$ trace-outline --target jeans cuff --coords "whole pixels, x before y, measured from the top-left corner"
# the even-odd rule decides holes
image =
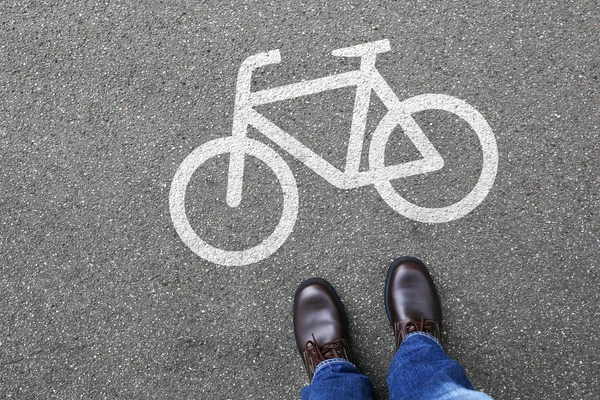
[[[438,339],[434,336],[426,332],[417,331],[415,332],[410,333],[403,339],[402,343],[406,342],[409,338],[414,337],[420,336],[424,337],[433,341],[439,346],[441,347],[441,345]]]
[[[331,359],[327,359],[321,362],[316,366],[315,371],[313,376],[313,380],[319,372],[322,369],[330,364],[343,363],[348,364],[354,366],[354,364],[347,360],[343,358],[335,358]]]

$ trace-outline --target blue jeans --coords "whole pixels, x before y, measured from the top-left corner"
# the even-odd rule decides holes
[[[390,395],[390,399],[465,400],[492,400],[489,396],[481,392],[475,391],[460,364],[456,361],[448,357],[436,339],[427,333],[415,332],[408,335],[404,340],[392,360],[387,380]],[[360,373],[353,364],[340,358],[323,361],[317,365],[312,383],[301,390],[301,398],[305,400],[365,400],[373,398],[371,382],[368,377]]]

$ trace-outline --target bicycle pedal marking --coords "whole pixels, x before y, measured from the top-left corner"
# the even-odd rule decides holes
[[[266,65],[279,63],[281,59],[279,51],[275,50],[248,57],[242,64],[238,73],[233,121],[232,136],[216,139],[203,144],[190,153],[176,171],[171,187],[169,201],[172,222],[182,241],[199,256],[213,263],[230,266],[246,265],[260,261],[275,253],[291,233],[298,215],[298,188],[292,172],[279,153],[262,143],[246,136],[249,125],[254,128],[327,181],[338,188],[349,189],[373,185],[386,203],[398,213],[419,222],[430,223],[448,222],[466,216],[485,199],[494,182],[498,165],[497,145],[492,130],[483,116],[473,107],[464,101],[448,95],[436,94],[424,94],[400,101],[375,67],[376,55],[390,50],[389,41],[383,40],[334,50],[333,56],[361,58],[360,69],[259,91],[251,92],[251,78],[254,70]],[[191,227],[185,211],[185,196],[190,179],[196,170],[208,160],[223,154],[230,154],[226,198],[229,206],[238,207],[242,197],[245,156],[253,156],[264,162],[275,174],[283,192],[283,214],[274,231],[258,245],[244,250],[230,251],[217,248],[202,240]],[[411,115],[425,110],[442,110],[456,115],[466,121],[478,137],[483,154],[483,163],[480,177],[471,191],[463,199],[449,206],[435,208],[421,207],[403,198],[393,187],[390,180],[432,172],[443,168],[444,160]],[[255,110],[256,106],[351,86],[357,87],[345,167],[342,172]],[[422,159],[386,167],[384,160],[386,146],[392,132],[399,125],[421,155]],[[388,110],[374,131],[368,151],[369,171],[359,171],[371,93],[376,93]]]

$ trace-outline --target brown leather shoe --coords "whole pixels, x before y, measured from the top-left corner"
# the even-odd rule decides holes
[[[335,291],[327,281],[319,278],[312,278],[300,283],[295,295],[293,316],[295,337],[298,350],[302,358],[311,382],[318,363],[327,359],[338,358],[350,359],[350,351],[348,341],[348,326],[347,317],[341,301]]]
[[[412,257],[402,257],[393,261],[388,270],[385,289],[385,305],[388,318],[393,326],[397,350],[405,337],[410,333],[418,331],[426,332],[440,339],[442,316],[441,306],[436,288],[426,267],[420,260]]]

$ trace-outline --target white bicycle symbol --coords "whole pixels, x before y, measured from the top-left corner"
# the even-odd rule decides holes
[[[377,54],[390,51],[389,40],[381,40],[332,51],[333,56],[361,57],[360,70],[353,71],[255,92],[251,92],[251,78],[254,70],[265,65],[280,63],[281,59],[279,49],[248,57],[241,65],[237,81],[232,136],[216,139],[199,146],[182,162],[175,175],[170,189],[170,213],[176,230],[184,243],[199,256],[214,263],[229,266],[255,263],[270,256],[282,245],[291,233],[297,217],[299,204],[297,183],[289,167],[277,152],[258,141],[247,137],[248,126],[252,126],[334,186],[345,190],[373,184],[385,202],[398,213],[417,221],[428,223],[448,222],[466,215],[482,202],[492,187],[497,172],[498,158],[497,145],[491,128],[482,115],[468,103],[451,96],[439,94],[424,94],[400,101],[375,66]],[[250,155],[262,161],[275,173],[283,192],[283,209],[280,221],[270,236],[256,246],[238,251],[221,250],[203,241],[192,228],[185,212],[185,196],[188,184],[194,172],[209,159],[230,152],[226,200],[229,206],[236,207],[241,203],[245,156]],[[441,110],[455,114],[467,122],[478,136],[483,154],[483,165],[479,179],[470,193],[457,203],[442,208],[428,208],[415,205],[399,195],[390,182],[395,179],[432,172],[442,168],[445,162],[411,115],[424,110]],[[342,172],[256,111],[253,107],[349,86],[357,86],[345,168]],[[399,125],[421,154],[422,159],[391,166],[384,165],[385,147],[392,131]],[[359,171],[371,91],[379,97],[388,110],[374,131],[369,150],[369,171]]]

